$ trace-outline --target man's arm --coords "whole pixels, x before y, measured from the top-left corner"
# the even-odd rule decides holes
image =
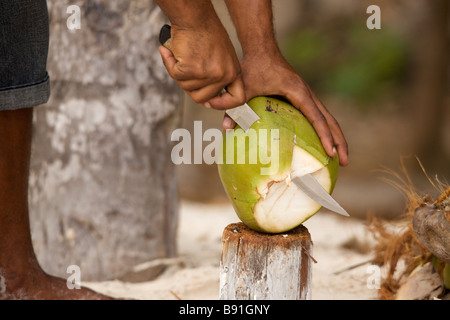
[[[168,72],[191,97],[197,103],[217,109],[227,109],[242,105],[245,101],[245,96],[239,62],[234,48],[228,35],[209,0],[155,0],[169,19],[172,25],[172,50],[160,47],[160,52]],[[227,87],[228,93],[219,95],[224,87]]]
[[[280,95],[285,97],[308,118],[318,134],[326,151],[330,156],[334,156],[337,149],[340,160],[340,164],[344,166],[348,164],[348,146],[338,123],[317,98],[310,88],[284,59],[275,40],[271,0],[225,0],[236,28],[239,40],[243,50],[243,58],[241,62],[242,74],[245,86],[246,99],[249,100],[255,96],[268,95]],[[228,128],[235,125],[230,118],[225,118],[223,127]]]

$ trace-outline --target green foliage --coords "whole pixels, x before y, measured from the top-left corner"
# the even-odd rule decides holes
[[[387,29],[369,30],[359,24],[355,27],[351,25],[347,27],[343,26],[325,30],[317,29],[305,29],[297,32],[286,38],[282,45],[282,49],[286,58],[303,78],[319,92],[337,95],[345,99],[349,99],[361,107],[367,107],[384,98],[392,97],[400,89],[408,70],[409,65],[408,56],[409,51],[407,43],[398,35]]]

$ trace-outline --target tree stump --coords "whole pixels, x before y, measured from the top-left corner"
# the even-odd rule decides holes
[[[307,300],[311,299],[311,263],[312,241],[307,228],[302,225],[288,232],[281,234],[266,234],[257,232],[247,227],[242,223],[230,224],[224,231],[222,239],[223,248],[220,266],[220,288],[219,299],[224,300]]]

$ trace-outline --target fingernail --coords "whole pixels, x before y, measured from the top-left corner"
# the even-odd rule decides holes
[[[336,147],[333,147],[333,154],[336,155],[337,151]]]
[[[227,129],[231,129],[231,128],[233,124],[231,119],[229,118],[225,118],[224,121],[224,127],[229,128]]]
[[[204,105],[206,108],[211,109],[212,107],[210,103],[208,102],[207,101]]]

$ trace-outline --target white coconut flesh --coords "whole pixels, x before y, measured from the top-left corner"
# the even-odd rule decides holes
[[[254,219],[261,228],[268,232],[276,233],[285,231],[297,226],[305,221],[317,212],[322,207],[308,196],[291,181],[295,177],[310,173],[314,176],[319,183],[329,192],[332,186],[329,170],[319,161],[309,153],[298,146],[294,146],[291,168],[287,172],[270,177],[259,185],[257,190],[260,197],[254,208]]]

